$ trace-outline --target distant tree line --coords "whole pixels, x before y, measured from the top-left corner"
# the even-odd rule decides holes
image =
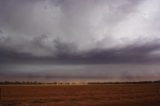
[[[130,81],[126,82],[88,82],[88,84],[140,84],[153,83],[160,83],[160,80],[156,81],[141,81],[129,82]]]
[[[32,81],[34,82],[30,81],[2,81],[1,80],[0,85],[5,85],[16,84],[20,84],[29,85],[34,84],[35,85],[46,84],[59,85],[73,85],[78,83],[70,82],[48,82],[50,83],[46,82],[42,82]],[[85,83],[80,83],[83,84]]]
[[[155,83],[160,83],[160,80],[156,81],[143,81],[129,82],[86,82],[88,83],[80,82],[75,83],[77,82],[49,82],[51,83],[42,82],[32,81],[34,82],[30,81],[4,81],[0,82],[0,85],[7,85],[13,84],[17,84],[21,85],[19,84],[28,85],[38,85],[45,84],[60,85],[70,85],[83,84],[81,85],[86,84],[90,85],[95,84],[140,84]]]
[[[24,81],[2,81],[4,82],[0,82],[1,85],[12,84],[44,84],[42,82],[38,82],[36,81],[32,82]]]

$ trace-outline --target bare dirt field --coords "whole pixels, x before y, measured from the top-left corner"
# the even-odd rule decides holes
[[[103,84],[83,85],[4,85],[0,86],[1,94],[0,99],[0,106],[160,106],[160,84],[154,84],[150,83],[152,84]]]

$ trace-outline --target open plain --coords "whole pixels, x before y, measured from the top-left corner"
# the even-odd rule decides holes
[[[46,85],[15,85],[1,85],[0,87],[1,93],[0,91],[1,95],[0,100],[1,98],[0,106],[160,106],[160,84],[154,83],[151,83],[147,84],[99,84],[79,85]]]

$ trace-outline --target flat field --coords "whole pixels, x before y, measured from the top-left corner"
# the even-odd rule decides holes
[[[0,88],[0,100],[0,106],[160,106],[160,84],[155,84],[150,83],[152,84],[103,84],[83,85],[1,85]]]

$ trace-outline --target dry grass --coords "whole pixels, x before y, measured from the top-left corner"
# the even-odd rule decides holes
[[[46,86],[42,85],[29,86],[18,85],[4,86],[0,86],[1,92],[1,101],[0,106],[136,106],[134,105],[141,106],[160,106],[160,84],[106,84],[104,85],[101,84],[97,85],[50,85]]]

